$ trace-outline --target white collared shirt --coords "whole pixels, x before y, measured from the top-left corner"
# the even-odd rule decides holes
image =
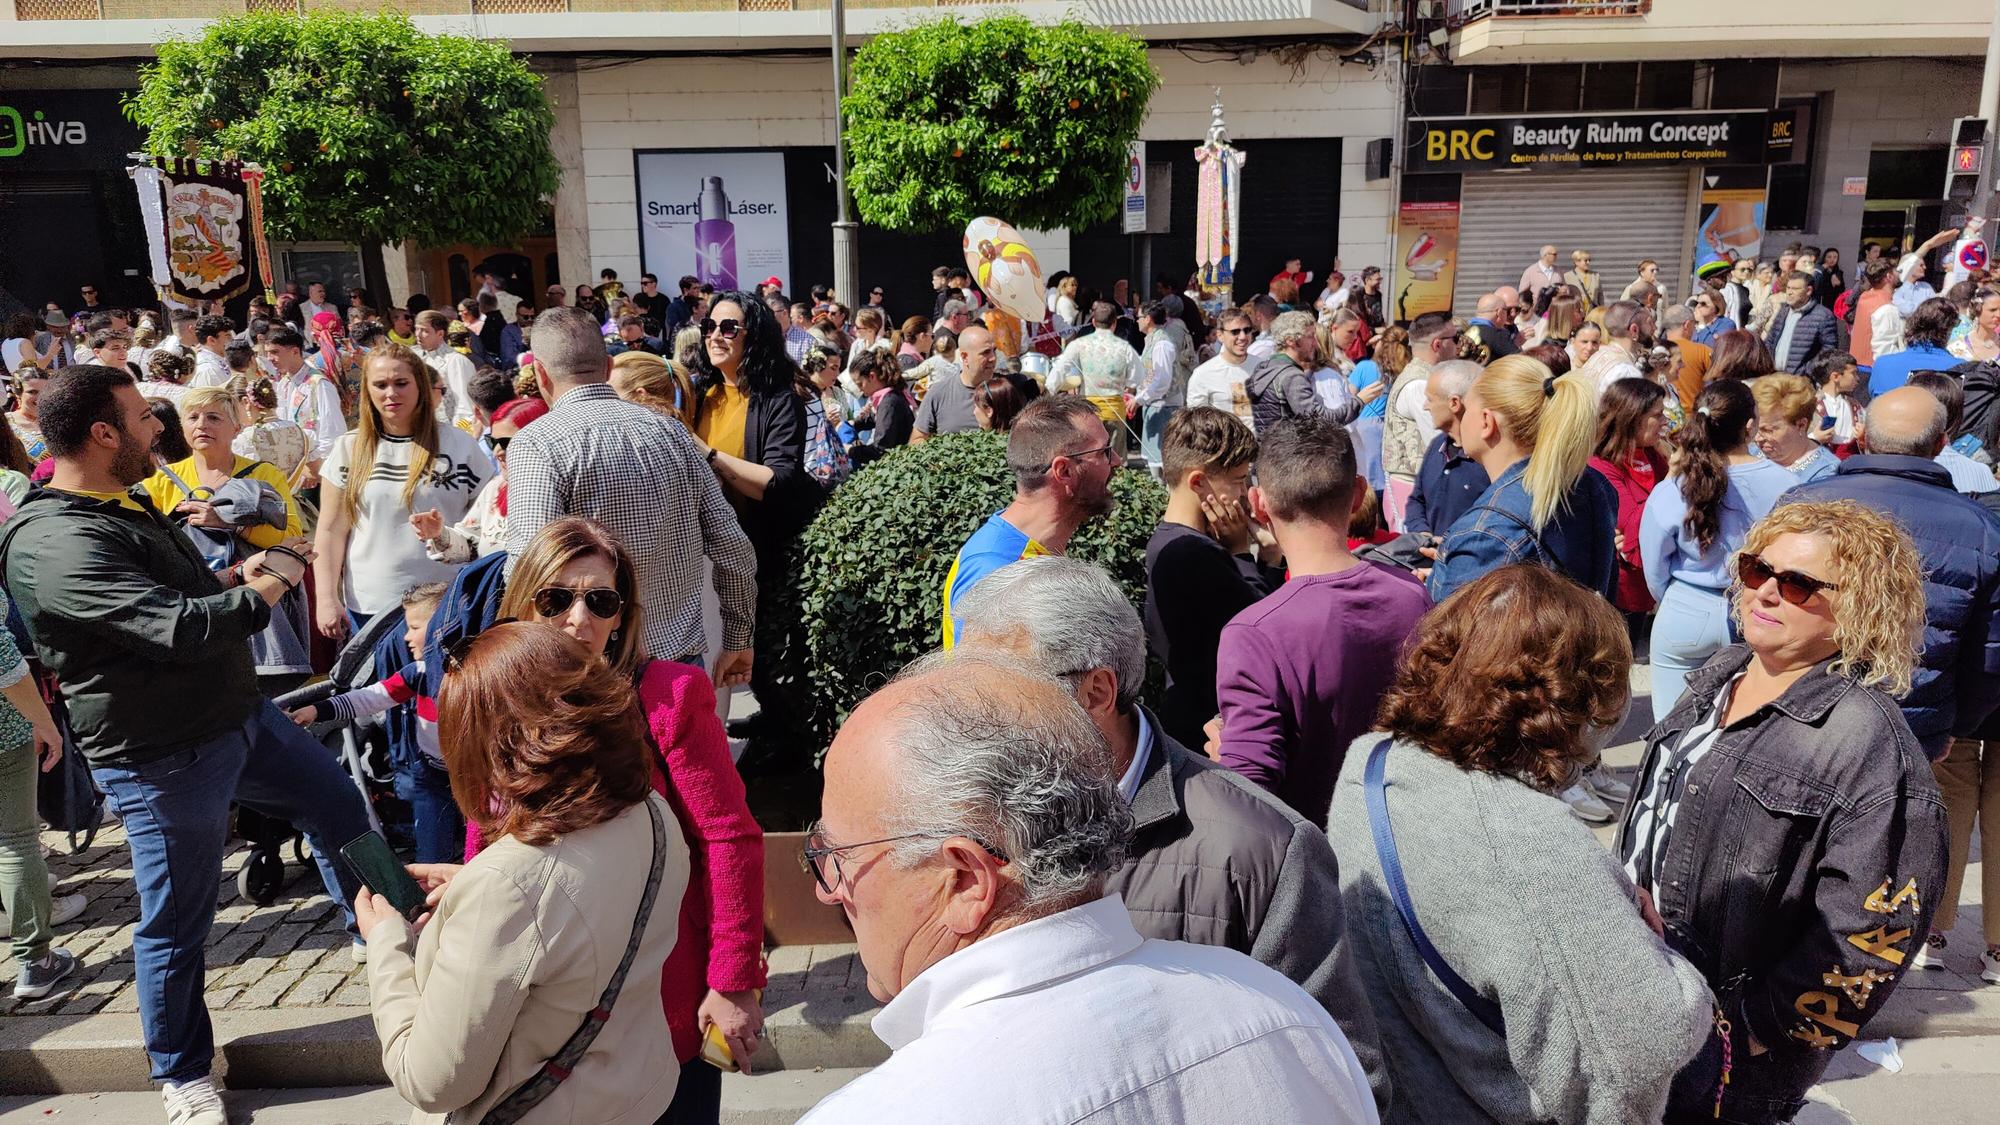
[[[1137,745],[1132,762],[1118,783],[1120,794],[1128,805],[1134,801],[1146,766],[1152,751],[1156,736],[1144,708],[1136,708],[1138,722]]]
[[[1379,1121],[1367,1080],[1344,1036],[1323,1008],[1284,976],[1230,949],[1140,938],[1119,895],[1115,895],[1001,931],[928,967],[875,1017],[872,1028],[894,1052],[890,1060],[828,1097],[801,1120],[816,1125],[946,1121],[959,1125],[1063,1123],[1118,1125],[1237,1122],[1373,1123]]]

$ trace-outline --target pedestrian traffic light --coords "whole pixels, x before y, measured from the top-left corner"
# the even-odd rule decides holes
[[[1976,197],[1980,181],[1989,157],[1989,136],[1987,119],[1978,117],[1962,117],[1955,119],[1949,148],[1945,198],[1950,203],[1961,207],[1970,205]]]

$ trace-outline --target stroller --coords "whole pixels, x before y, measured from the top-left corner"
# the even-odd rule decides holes
[[[273,702],[287,712],[364,686],[381,678],[379,653],[387,644],[400,647],[405,619],[400,609],[376,615],[343,645],[327,678],[280,696]],[[384,717],[352,724],[314,723],[308,730],[338,755],[343,767],[363,796],[371,826],[387,835],[378,805],[394,800],[386,739],[381,728]],[[282,847],[289,839],[297,863],[306,864],[303,836],[287,821],[238,806],[237,831],[252,847],[239,875],[238,888],[244,898],[261,906],[274,901],[285,883]]]

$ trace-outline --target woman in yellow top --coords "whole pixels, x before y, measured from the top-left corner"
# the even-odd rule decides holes
[[[826,494],[806,467],[807,397],[819,394],[786,352],[783,330],[768,307],[749,293],[729,292],[716,295],[708,314],[698,322],[704,345],[694,364],[691,429],[757,553],[761,603],[774,605],[777,585],[789,580],[784,563],[786,549],[815,514]],[[752,684],[769,724],[784,701],[766,678],[776,665],[777,649],[787,643],[788,622],[760,614]]]
[[[178,411],[192,456],[162,468],[143,483],[156,508],[188,526],[222,530],[230,528],[207,498],[228,481],[239,477],[266,484],[283,500],[287,518],[284,528],[264,524],[238,529],[238,536],[253,549],[264,549],[304,534],[300,512],[286,475],[273,465],[236,454],[231,445],[242,428],[234,394],[227,386],[190,388],[182,398]],[[273,608],[270,625],[251,640],[260,680],[268,692],[281,692],[299,684],[311,671],[306,594],[303,588],[292,590]]]

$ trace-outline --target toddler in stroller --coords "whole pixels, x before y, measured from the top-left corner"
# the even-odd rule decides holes
[[[402,599],[400,611],[379,615],[343,649],[343,665],[348,652],[361,647],[366,657],[352,675],[335,677],[280,700],[295,722],[320,729],[341,729],[351,768],[358,780],[383,780],[369,766],[354,724],[388,712],[389,760],[396,795],[410,804],[417,862],[460,862],[464,848],[464,825],[451,792],[438,741],[435,700],[428,694],[424,652],[430,620],[445,587],[429,583],[409,590]]]

